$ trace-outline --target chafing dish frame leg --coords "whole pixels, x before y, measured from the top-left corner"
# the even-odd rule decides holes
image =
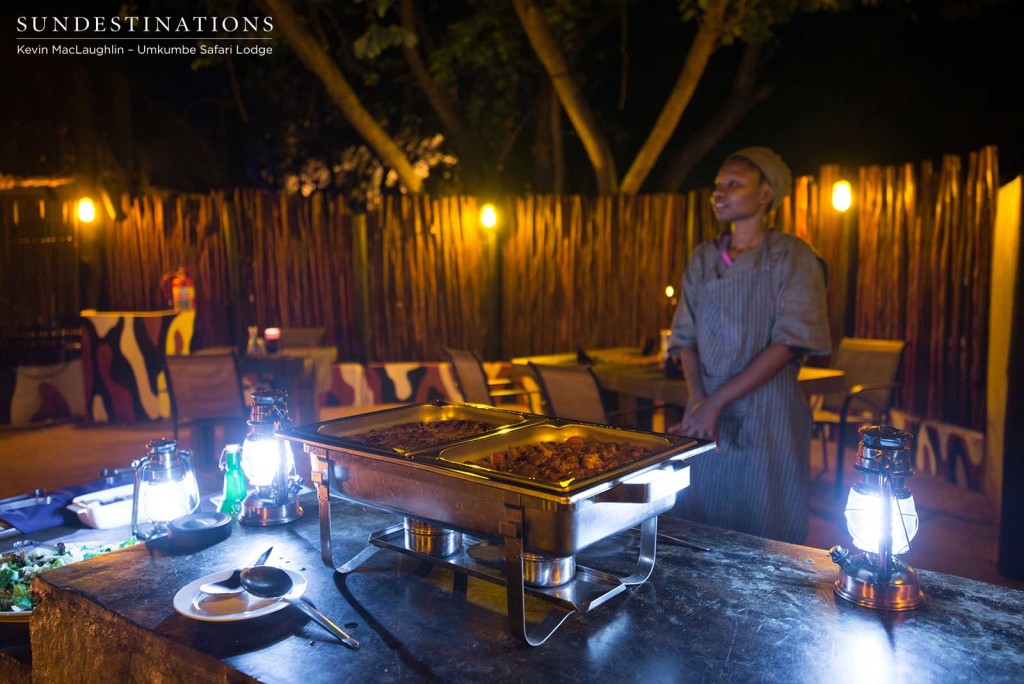
[[[656,558],[658,516],[652,516],[643,522],[641,526],[640,543],[640,550],[636,568],[629,576],[619,578],[622,583],[630,586],[644,583],[652,574]]]
[[[331,462],[327,455],[327,450],[323,448],[305,444],[305,449],[308,454],[316,458],[316,467],[311,470],[311,478],[316,486],[319,514],[319,523],[321,554],[321,558],[324,565],[333,569],[342,574],[348,574],[379,550],[376,546],[368,546],[361,552],[340,567],[335,563],[332,541],[331,506],[329,486]]]
[[[540,646],[557,630],[566,619],[580,610],[569,611],[553,609],[531,630],[527,630],[525,614],[525,588],[523,558],[523,510],[521,506],[505,503],[506,520],[502,528],[506,569],[507,618],[510,631],[513,636],[531,646]],[[652,574],[656,557],[658,516],[652,516],[641,524],[640,551],[636,567],[632,573],[625,577],[613,576],[625,587],[644,583]],[[580,566],[577,571],[594,572]],[[603,598],[609,598],[617,592],[610,592]]]
[[[525,610],[525,588],[523,558],[523,510],[521,506],[505,504],[505,521],[501,527],[506,568],[507,622],[511,635],[531,646],[538,646],[544,643],[561,625],[566,619],[578,611],[574,610],[551,609],[533,629],[527,630]]]

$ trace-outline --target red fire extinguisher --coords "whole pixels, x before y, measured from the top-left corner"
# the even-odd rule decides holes
[[[161,281],[161,288],[173,309],[178,310],[193,310],[195,303],[195,287],[186,267],[180,267],[175,271],[164,274]]]

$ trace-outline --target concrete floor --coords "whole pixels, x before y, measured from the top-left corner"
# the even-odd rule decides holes
[[[169,422],[121,426],[94,426],[83,423],[68,423],[39,427],[0,430],[0,499],[36,489],[54,489],[96,478],[102,468],[127,468],[133,459],[143,455],[147,440],[173,435]],[[1024,582],[1003,577],[997,572],[998,532],[996,510],[991,500],[981,493],[970,492],[932,476],[916,476],[907,481],[917,503],[921,523],[913,551],[902,558],[917,568],[943,572],[1024,590]],[[812,481],[810,532],[804,544],[825,550],[835,544],[851,546],[842,512],[847,490],[838,498],[834,496],[834,467],[823,471],[818,444],[812,441],[811,473]],[[216,466],[217,454],[201,454],[196,460],[201,485],[215,491],[221,478]],[[850,467],[853,450],[847,453],[844,483],[853,483],[857,477]],[[182,447],[188,447],[189,437],[187,429],[181,433]],[[222,438],[218,433],[215,443],[220,446]]]

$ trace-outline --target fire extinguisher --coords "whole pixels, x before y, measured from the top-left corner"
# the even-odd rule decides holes
[[[185,267],[180,267],[175,271],[164,274],[161,281],[161,289],[174,310],[193,310],[195,305],[195,286]]]

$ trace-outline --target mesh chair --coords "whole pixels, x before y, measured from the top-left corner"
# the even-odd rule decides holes
[[[312,347],[323,346],[326,335],[326,328],[322,327],[314,328],[281,328],[278,343],[278,349],[297,348]]]
[[[815,430],[820,437],[824,467],[828,467],[828,432],[835,428],[837,443],[836,472],[836,493],[842,492],[844,450],[854,428],[862,424],[887,424],[896,389],[901,385],[895,382],[905,342],[900,340],[890,340],[855,338],[842,338],[835,356],[833,367],[844,371],[847,391],[822,396],[820,405],[814,411]]]
[[[512,388],[509,380],[488,380],[481,359],[472,351],[443,347],[444,351],[450,362],[459,388],[465,402],[496,406],[530,412],[532,407],[523,403],[512,405],[505,402],[514,397],[520,402],[528,402],[530,391],[520,388]]]
[[[604,424],[608,424],[612,417],[607,411],[602,400],[600,383],[589,366],[583,365],[547,365],[530,362],[530,367],[540,386],[548,412],[553,417]]]
[[[177,441],[180,427],[188,427],[190,432],[190,445],[197,458],[210,458],[215,460],[218,454],[214,450],[214,429],[219,423],[225,427],[225,440],[240,442],[245,434],[246,422],[249,412],[245,402],[236,358],[233,352],[212,354],[170,355],[166,357],[167,381],[171,403],[174,437]]]
[[[652,407],[623,411],[609,411],[605,399],[605,391],[601,386],[599,379],[588,365],[548,365],[529,362],[531,370],[539,383],[548,414],[560,418],[606,424],[626,424],[626,416],[633,416],[628,421],[635,421],[635,417],[644,414],[649,414],[656,409]]]

